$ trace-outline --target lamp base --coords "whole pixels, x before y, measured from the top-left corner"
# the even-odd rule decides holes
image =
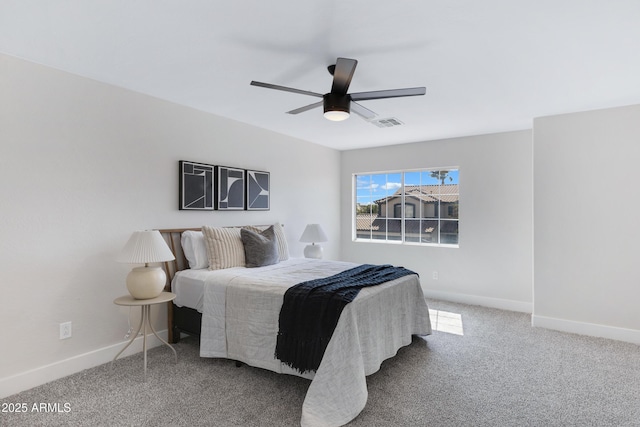
[[[150,299],[159,296],[163,291],[166,281],[166,274],[162,268],[156,266],[134,267],[127,277],[126,284],[130,294],[136,299]]]
[[[321,246],[319,245],[311,244],[306,246],[304,250],[304,254],[305,258],[322,259],[323,254],[323,250]]]

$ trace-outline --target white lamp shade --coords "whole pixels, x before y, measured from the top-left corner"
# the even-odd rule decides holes
[[[158,230],[147,230],[145,231],[138,231],[134,232],[118,256],[117,261],[125,263],[136,264],[162,262],[176,259]]]
[[[126,283],[129,291],[132,296],[137,299],[149,299],[159,296],[162,292],[166,283],[166,274],[162,268],[155,266],[148,266],[148,264],[173,260],[176,259],[158,230],[148,230],[134,232],[120,253],[117,259],[118,262],[137,264],[145,264],[145,267],[137,267],[132,270],[127,277]]]
[[[308,224],[305,229],[300,239],[300,242],[310,243],[323,242],[329,241],[325,233],[322,228],[319,224]]]

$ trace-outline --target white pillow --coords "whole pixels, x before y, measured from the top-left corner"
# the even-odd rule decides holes
[[[182,233],[181,240],[181,244],[186,258],[189,264],[190,269],[203,269],[209,267],[209,261],[206,244],[203,233],[200,231],[187,230]]]

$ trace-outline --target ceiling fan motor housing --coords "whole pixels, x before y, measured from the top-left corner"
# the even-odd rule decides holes
[[[332,93],[328,93],[323,95],[323,100],[324,112],[335,111],[342,111],[348,114],[350,113],[350,108],[351,98],[349,94],[344,95]]]

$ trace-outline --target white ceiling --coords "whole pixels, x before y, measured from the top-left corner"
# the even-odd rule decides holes
[[[0,0],[0,48],[1,52],[340,150],[531,128],[533,117],[640,103],[640,0],[418,0],[387,2],[376,0],[247,0],[227,1],[203,0]],[[295,116],[284,112],[318,101],[313,97],[250,86],[251,79],[321,93],[329,92],[332,78],[325,68],[340,56],[359,60],[349,92],[427,86],[426,96],[366,101],[360,102],[383,118],[395,117],[405,124],[391,128],[379,128],[355,115],[343,122],[335,123],[323,119],[321,107]]]

